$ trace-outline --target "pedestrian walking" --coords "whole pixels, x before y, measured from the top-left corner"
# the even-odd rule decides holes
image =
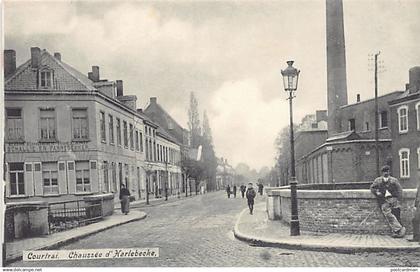
[[[241,191],[242,198],[244,198],[245,193],[246,189],[246,187],[243,183],[240,187],[240,191]]]
[[[235,184],[233,187],[233,193],[235,199],[236,197],[237,188]]]
[[[129,200],[130,196],[130,192],[129,191],[124,184],[121,184],[119,199],[121,200],[121,212],[126,215],[129,213],[129,205],[130,201]]]
[[[259,183],[258,186],[258,192],[261,194],[259,195],[263,195],[263,187],[264,187],[262,183]]]
[[[230,198],[231,190],[229,184],[226,189],[227,194],[228,198]]]
[[[255,189],[254,191],[253,186],[253,185],[254,184],[250,183],[248,184],[248,188],[246,192],[246,196],[248,204],[248,205],[250,212],[251,216],[253,213],[254,199],[256,195]]]
[[[400,219],[400,211],[402,199],[402,188],[398,180],[394,177],[390,176],[390,167],[386,165],[382,167],[382,176],[376,178],[370,188],[372,193],[376,196],[382,212],[386,219],[392,231],[392,237],[397,238],[401,238],[405,236],[406,228],[402,226],[398,219]]]
[[[412,219],[413,233],[413,239],[409,240],[411,242],[420,242],[420,181],[419,179],[418,183],[416,196],[414,204],[414,218]]]

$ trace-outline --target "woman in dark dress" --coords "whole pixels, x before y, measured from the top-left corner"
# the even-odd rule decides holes
[[[130,192],[129,191],[124,184],[121,184],[120,195],[119,197],[121,201],[121,212],[125,214],[126,216],[129,212],[129,205],[130,201],[129,200],[130,196]]]

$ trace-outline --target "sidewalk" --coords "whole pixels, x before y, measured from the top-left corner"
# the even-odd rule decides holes
[[[420,244],[417,242],[408,242],[406,238],[411,238],[411,235],[401,239],[396,239],[389,236],[381,235],[365,234],[327,233],[319,233],[304,231],[300,231],[301,236],[290,236],[290,227],[286,224],[280,221],[272,221],[268,219],[265,207],[266,203],[260,203],[254,206],[254,214],[250,216],[248,208],[242,211],[236,224],[234,230],[234,234],[237,239],[245,241],[258,246],[267,246],[297,249],[329,251],[345,253],[386,251],[409,250],[420,250]]]
[[[185,197],[185,195],[180,195],[180,199],[176,196],[169,196],[166,202],[164,197],[162,198],[155,198],[154,195],[150,195],[149,204],[147,206],[145,200],[134,201],[130,203],[130,212],[127,216],[120,213],[120,203],[116,201],[114,208],[114,214],[98,222],[65,231],[39,237],[16,240],[5,244],[6,257],[5,264],[13,262],[22,259],[23,251],[53,249],[78,240],[85,237],[105,230],[114,227],[146,218],[147,214],[134,208],[155,206],[166,203],[170,203],[179,200],[191,198],[195,196],[193,193],[192,196]]]

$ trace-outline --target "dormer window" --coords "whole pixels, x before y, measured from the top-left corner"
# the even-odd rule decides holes
[[[41,88],[52,88],[53,84],[53,74],[52,70],[45,69],[40,71],[40,78],[39,83]]]

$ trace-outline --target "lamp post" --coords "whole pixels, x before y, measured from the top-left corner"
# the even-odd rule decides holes
[[[300,71],[293,67],[294,61],[287,61],[288,67],[284,70],[280,70],[283,77],[284,90],[290,94],[288,98],[289,102],[290,116],[290,144],[291,148],[290,152],[291,158],[291,174],[289,183],[291,192],[291,209],[290,236],[296,236],[300,235],[300,231],[298,215],[297,190],[297,183],[295,171],[294,145],[293,120],[293,115],[292,100],[297,89],[299,75]]]

